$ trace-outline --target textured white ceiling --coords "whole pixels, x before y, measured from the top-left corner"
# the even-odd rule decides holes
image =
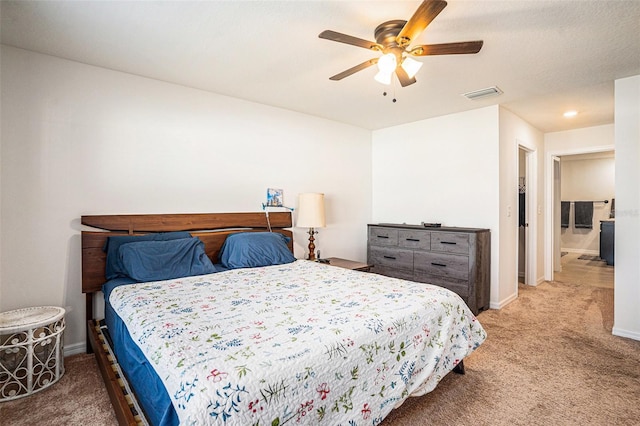
[[[417,76],[417,83],[402,89],[397,82],[388,88],[374,81],[375,66],[334,83],[327,78],[375,56],[369,50],[317,38],[325,28],[371,40],[375,26],[390,19],[409,19],[421,1],[131,1],[45,1],[0,1],[2,43],[29,50],[335,120],[370,129],[376,129],[499,103],[545,132],[564,130],[613,122],[613,80],[640,74],[640,0],[563,0],[541,1],[453,0],[416,41],[420,44],[484,39],[484,48],[477,54],[419,58],[425,63]],[[469,101],[461,93],[497,85],[505,94],[483,100]],[[568,108],[581,113],[569,121],[561,115]]]

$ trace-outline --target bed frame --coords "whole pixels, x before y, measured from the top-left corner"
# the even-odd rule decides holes
[[[128,399],[119,383],[120,379],[112,367],[112,361],[101,340],[99,328],[93,312],[94,294],[101,291],[101,287],[105,281],[106,255],[102,249],[109,236],[122,235],[141,235],[154,232],[189,231],[193,236],[197,236],[204,242],[206,254],[214,263],[218,263],[218,256],[222,245],[229,234],[240,231],[245,232],[268,231],[279,232],[290,238],[289,248],[293,253],[293,233],[287,229],[292,227],[291,212],[245,213],[164,214],[122,215],[94,215],[81,217],[81,224],[103,230],[101,231],[82,231],[82,292],[86,295],[87,353],[94,352],[117,418],[120,425],[137,425],[138,421],[132,411]]]

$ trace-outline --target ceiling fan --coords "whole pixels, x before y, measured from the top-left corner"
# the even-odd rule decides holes
[[[474,54],[479,52],[483,45],[483,40],[439,44],[417,45],[410,45],[426,28],[447,5],[447,1],[439,0],[424,0],[409,20],[392,20],[384,22],[376,27],[374,34],[376,42],[366,40],[330,30],[326,30],[319,34],[320,38],[348,44],[383,53],[380,57],[370,59],[331,77],[330,80],[337,81],[378,63],[379,72],[374,79],[384,84],[390,84],[394,71],[403,88],[416,82],[415,75],[423,64],[409,56],[420,56],[462,54]]]

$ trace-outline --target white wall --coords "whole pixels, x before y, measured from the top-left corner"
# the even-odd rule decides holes
[[[544,135],[545,147],[546,152],[553,155],[568,155],[607,151],[613,150],[615,145],[614,138],[614,124],[603,125],[564,131],[547,133]]]
[[[499,200],[498,109],[497,105],[471,111],[444,116],[379,130],[373,132],[372,141],[373,185],[373,222],[412,223],[439,222],[446,226],[489,228],[492,234],[491,279],[491,303],[498,302],[498,249],[499,227],[498,220]]]
[[[294,206],[299,192],[325,192],[327,223],[315,240],[323,255],[366,260],[366,224],[371,220],[371,131],[314,117],[135,76],[2,46],[1,66],[2,112],[1,175],[2,184],[0,225],[1,241],[0,310],[48,304],[67,307],[66,347],[81,350],[84,339],[84,297],[81,292],[79,217],[84,214],[101,214],[260,211],[268,187],[283,188],[285,205]],[[295,229],[295,256],[303,258],[308,236],[303,229]]]
[[[615,116],[616,178],[615,190],[616,196],[615,261],[614,322],[613,334],[640,340],[640,316],[637,311],[640,303],[640,234],[640,75],[615,81]]]
[[[600,201],[609,200],[615,197],[615,158],[611,156],[602,158],[584,158],[584,156],[562,156],[561,161],[561,197],[563,201],[594,201],[593,229],[575,228],[574,223],[575,204],[570,203],[570,213],[569,228],[561,228],[561,247],[562,251],[586,253],[595,255],[599,255],[600,229],[600,220],[609,220],[611,203],[604,203]]]
[[[519,153],[520,146],[529,152],[530,161],[527,165],[528,173],[531,179],[526,182],[530,202],[527,206],[529,213],[527,220],[529,225],[527,231],[528,237],[532,239],[536,248],[527,254],[530,266],[529,276],[526,282],[534,286],[543,280],[543,270],[539,260],[543,258],[543,232],[544,222],[541,212],[544,205],[542,186],[543,179],[542,162],[544,140],[541,132],[504,107],[499,108],[499,145],[500,159],[499,163],[500,201],[499,219],[500,227],[500,278],[500,293],[493,307],[500,308],[516,298],[517,294],[519,226],[518,213],[519,197],[518,199]]]

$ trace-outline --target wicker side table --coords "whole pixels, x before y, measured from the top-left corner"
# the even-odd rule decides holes
[[[46,306],[20,309],[0,313],[0,402],[14,399],[30,395],[35,392],[45,389],[53,384],[61,378],[64,372],[63,345],[63,334],[65,327],[65,309],[58,307]]]

